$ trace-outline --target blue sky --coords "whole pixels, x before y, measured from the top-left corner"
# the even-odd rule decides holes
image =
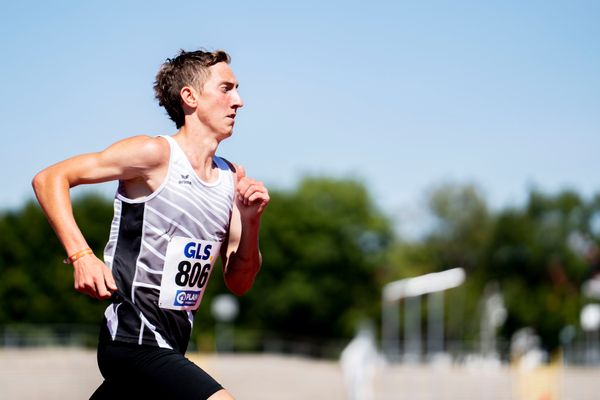
[[[0,129],[2,136],[0,177],[6,188],[0,194],[0,209],[15,208],[31,197],[30,180],[39,169],[75,154],[100,150],[116,140],[130,135],[174,133],[175,129],[153,98],[152,85],[158,66],[181,48],[227,49],[246,104],[238,116],[234,137],[222,144],[220,154],[246,167],[248,173],[275,188],[290,189],[305,174],[358,178],[365,182],[381,207],[401,225],[418,224],[426,191],[443,182],[479,184],[492,207],[519,205],[533,186],[550,193],[569,187],[587,196],[600,191],[600,23],[600,1],[424,1],[420,2],[382,1],[222,2],[182,1],[170,4],[156,1],[24,1],[3,4],[0,16],[0,84]],[[116,187],[109,183],[100,189],[108,194]]]

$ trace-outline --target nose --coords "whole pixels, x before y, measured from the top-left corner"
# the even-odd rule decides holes
[[[231,105],[235,110],[244,106],[244,103],[238,90],[236,89],[235,88],[232,98],[232,105]]]

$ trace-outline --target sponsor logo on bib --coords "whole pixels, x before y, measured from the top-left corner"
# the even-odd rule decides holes
[[[194,306],[198,300],[200,296],[201,291],[178,290],[176,294],[174,302],[174,306]]]

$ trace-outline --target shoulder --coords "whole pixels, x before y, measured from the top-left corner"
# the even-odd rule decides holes
[[[105,152],[121,154],[125,156],[134,164],[142,164],[148,166],[156,166],[168,162],[170,155],[170,146],[166,138],[144,135],[137,135],[120,140],[109,147]]]
[[[170,148],[169,142],[166,138],[158,136],[138,135],[121,140],[116,144],[122,144],[131,147],[137,148],[140,152],[147,153],[153,153],[156,155],[157,153],[164,152],[168,153]]]
[[[241,167],[227,159],[222,157],[218,157],[224,165],[226,165],[228,169],[231,173],[234,184],[238,184],[237,183],[239,179],[238,174],[238,172]]]
[[[219,157],[221,156],[217,157],[224,162],[228,167],[230,171],[231,171],[235,174],[237,170],[237,165],[229,160],[223,157]]]

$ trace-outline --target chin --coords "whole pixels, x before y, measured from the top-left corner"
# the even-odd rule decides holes
[[[233,132],[232,128],[221,133],[221,140],[231,137],[233,133]]]

